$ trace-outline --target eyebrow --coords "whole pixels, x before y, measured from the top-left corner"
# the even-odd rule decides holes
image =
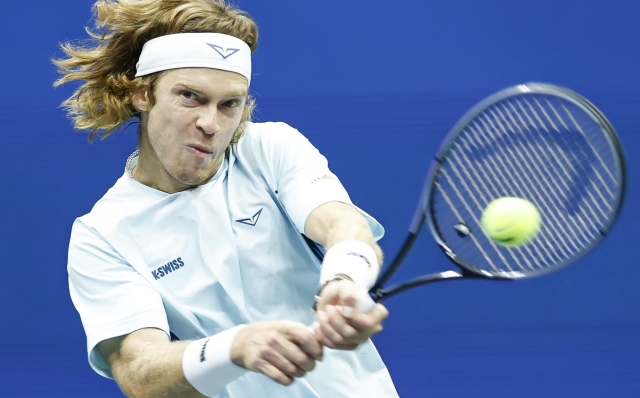
[[[183,88],[194,92],[200,95],[204,95],[205,93],[201,92],[203,91],[186,83],[178,83],[174,86],[177,88]],[[239,89],[241,90],[234,91],[226,94],[225,97],[245,97],[248,95],[248,91],[244,89]]]

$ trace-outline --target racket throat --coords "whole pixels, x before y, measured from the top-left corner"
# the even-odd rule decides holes
[[[404,291],[419,286],[439,282],[458,279],[464,277],[474,277],[473,273],[468,273],[464,271],[457,271],[449,270],[446,271],[435,273],[418,277],[397,285],[395,285],[385,289],[375,287],[369,291],[370,297],[376,302],[383,301]]]

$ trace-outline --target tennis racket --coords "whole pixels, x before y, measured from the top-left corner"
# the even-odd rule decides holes
[[[476,278],[505,281],[534,277],[554,272],[578,260],[598,245],[611,229],[622,205],[625,189],[625,163],[621,146],[614,129],[602,113],[586,99],[567,89],[546,84],[530,83],[508,88],[486,98],[465,114],[454,126],[441,145],[429,169],[418,206],[409,228],[409,233],[398,253],[368,293],[372,300],[364,296],[359,301],[359,310],[369,311],[375,304],[414,287],[442,281]],[[489,202],[502,197],[520,197],[532,202],[540,212],[542,221],[538,234],[526,244],[516,247],[501,246],[488,237],[481,225],[481,215]],[[408,254],[425,222],[439,246],[457,268],[418,277],[397,285],[384,287]]]

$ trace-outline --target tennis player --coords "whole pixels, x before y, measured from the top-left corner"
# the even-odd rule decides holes
[[[328,168],[326,159],[295,129],[283,123],[251,123],[250,118],[254,103],[248,92],[251,79],[251,55],[257,46],[258,28],[249,15],[219,0],[99,0],[95,5],[97,31],[91,33],[94,44],[64,44],[67,58],[54,61],[62,74],[56,85],[79,80],[82,86],[65,102],[76,128],[91,130],[90,138],[109,135],[133,117],[139,120],[139,149],[129,157],[123,174],[88,214],[77,219],[72,228],[68,267],[71,296],[86,330],[89,361],[96,373],[115,379],[129,397],[393,397],[398,396],[387,370],[369,338],[381,330],[388,311],[379,304],[369,313],[356,310],[358,292],[373,285],[383,258],[377,242],[384,230],[374,219],[353,205],[337,177]],[[327,250],[321,265],[318,245]]]

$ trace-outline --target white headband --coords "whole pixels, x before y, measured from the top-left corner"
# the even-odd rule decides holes
[[[138,62],[136,77],[144,76],[153,73],[166,70],[182,68],[198,67],[224,70],[237,73],[245,77],[249,86],[251,78],[251,52],[249,47],[244,41],[229,35],[217,33],[181,33],[161,36],[145,43]]]

